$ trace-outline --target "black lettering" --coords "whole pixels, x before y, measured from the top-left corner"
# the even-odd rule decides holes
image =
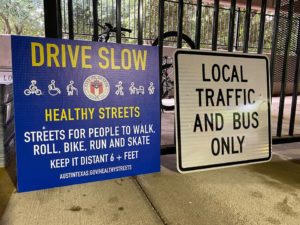
[[[221,89],[220,88],[218,92],[217,105],[215,106],[219,106],[220,102],[222,102],[222,106],[225,106],[225,102],[223,94]]]
[[[203,93],[203,89],[197,89],[194,91],[198,92],[198,99],[199,107],[203,106],[202,105],[201,96],[202,91]]]
[[[234,137],[231,137],[232,153],[232,154],[236,154],[240,152],[237,150],[235,150],[234,141]]]
[[[217,82],[218,81],[220,80],[221,74],[220,68],[218,64],[214,64],[212,68],[212,76],[213,80]],[[217,75],[216,77],[215,70],[216,72],[215,68],[217,68]]]
[[[214,91],[211,89],[206,89],[206,106],[209,106],[209,100],[211,102],[211,106],[214,106],[213,95],[214,97]]]
[[[259,123],[258,118],[258,114],[259,113],[256,112],[252,113],[252,119],[256,122],[252,124],[252,127],[256,129],[257,127],[258,129]]]
[[[226,142],[224,137],[223,136],[221,140],[222,146],[222,155],[224,155],[226,149],[227,154],[230,154],[230,144],[229,137],[225,138],[228,140]]]
[[[218,156],[220,152],[220,144],[218,139],[217,138],[213,138],[211,144],[211,149],[212,153],[214,156]],[[214,143],[218,144],[217,145],[217,148],[216,151],[214,146],[216,145]]]
[[[221,113],[217,113],[215,114],[216,118],[216,131],[219,131],[223,129],[224,123],[224,119],[222,114]]]
[[[243,144],[245,137],[246,136],[242,136],[242,138],[241,140],[239,136],[237,136],[238,141],[240,146],[240,153],[244,152],[243,151]]]
[[[205,64],[202,64],[202,77],[204,82],[210,82],[211,80],[206,78],[205,75]]]
[[[233,96],[231,95],[233,94],[229,93],[235,91],[232,89],[228,89],[226,90],[227,92],[227,106],[231,105],[230,104],[230,98],[231,100]]]
[[[200,118],[199,114],[196,114],[195,123],[194,124],[194,128],[193,132],[196,132],[197,128],[199,128],[201,132],[203,131]]]
[[[239,104],[239,100],[241,97],[242,96],[238,93],[244,91],[241,89],[235,89],[235,94],[236,106],[240,105]]]
[[[228,76],[226,79],[225,74],[225,69],[227,68],[228,71],[230,68],[226,63],[222,68],[222,75],[223,79],[225,82],[229,82],[230,81],[230,77]]]
[[[208,114],[204,114],[205,126],[205,131],[208,131],[208,126],[212,132],[214,130],[213,127],[213,113],[211,113],[210,115],[210,119]]]
[[[255,103],[254,99],[253,101],[251,101],[252,97],[251,99],[251,93],[255,94],[254,93],[256,92],[252,89],[249,89],[248,92],[248,103],[250,104],[254,104]]]
[[[231,83],[232,82],[234,81],[234,77],[236,80],[236,82],[239,82],[239,79],[236,67],[234,64],[232,71]]]
[[[222,155],[226,155],[242,153],[243,151],[243,143],[245,139],[245,136],[240,137],[240,136],[235,137],[233,136],[229,136],[231,137],[227,137],[213,138],[211,144],[211,150],[213,155],[215,156]]]
[[[241,124],[240,119],[241,117],[239,113],[238,112],[234,112],[233,115],[233,128],[234,130],[239,129],[241,128]]]
[[[249,129],[250,125],[250,113],[248,112],[246,113],[242,113],[242,118],[243,126],[245,129]]]
[[[246,79],[244,79],[243,74],[243,67],[241,64],[240,68],[241,80],[241,82],[248,82],[248,80]]]

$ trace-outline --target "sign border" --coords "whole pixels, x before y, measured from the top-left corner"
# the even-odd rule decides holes
[[[179,49],[174,52],[175,66],[175,98],[176,96],[175,105],[175,109],[176,117],[175,115],[176,127],[176,148],[177,168],[179,172],[184,173],[195,171],[204,170],[228,166],[242,165],[249,164],[257,163],[271,160],[272,154],[272,147],[271,126],[270,103],[271,99],[270,94],[270,82],[269,65],[269,61],[268,57],[264,55],[252,54],[220,52],[203,51],[195,50],[185,50]],[[251,58],[262,59],[266,60],[267,84],[268,108],[268,114],[269,148],[269,155],[265,158],[238,161],[206,165],[203,166],[185,167],[182,166],[181,139],[181,135],[180,112],[180,106],[179,89],[178,66],[178,54],[201,55],[209,55],[225,57],[234,57]]]
[[[17,82],[12,83],[15,88],[13,93],[14,97],[19,93],[18,98],[14,98],[14,103],[18,100],[18,107],[26,111],[28,107],[24,105],[21,97],[30,103],[43,102],[34,110],[43,112],[45,108],[53,108],[53,104],[61,109],[74,108],[79,99],[82,103],[79,107],[94,108],[96,113],[99,107],[125,107],[133,105],[139,107],[140,113],[138,117],[118,118],[105,117],[101,123],[96,114],[88,119],[79,119],[74,121],[67,119],[60,119],[57,123],[53,120],[46,122],[42,116],[36,119],[40,123],[28,127],[23,117],[30,121],[23,112],[18,115],[14,114],[14,120],[22,123],[15,123],[16,136],[15,147],[16,152],[17,192],[27,192],[96,182],[160,172],[161,117],[160,108],[160,83],[158,47],[111,43],[96,43],[79,40],[73,40],[11,35],[12,65],[12,74],[24,81],[24,70],[29,80],[35,79],[41,73],[50,74],[49,79],[44,82],[45,100],[41,99],[33,101],[24,96],[24,87],[28,88],[28,83],[19,87]],[[78,58],[78,64],[74,67],[70,64],[65,67],[48,67],[44,65],[35,69],[31,64],[18,64],[22,54],[14,52],[20,44],[23,52],[31,53],[30,47],[32,42],[37,42],[45,46],[50,43],[57,45],[68,44],[73,48],[77,45],[91,47],[91,55],[90,64],[93,66],[99,62],[93,60],[93,53],[97,53],[100,47],[105,47],[110,50],[120,51],[120,57],[115,55],[115,59],[121,58],[121,50],[126,49],[147,52],[147,56],[145,60],[145,69],[135,69],[133,63],[130,70],[121,69],[117,72],[110,67],[102,70],[100,74],[112,84],[123,81],[125,95],[124,99],[112,92],[110,96],[112,101],[108,101],[97,104],[84,95],[83,84],[86,79],[100,71],[96,67],[85,70]],[[114,131],[117,126],[119,127],[119,135],[112,135],[118,138],[126,138],[144,135],[142,133],[134,134],[132,126],[147,126],[151,123],[154,131],[149,133],[150,145],[144,144],[130,147],[127,142],[123,147],[119,145],[110,147],[108,142],[114,139],[110,132],[101,137],[107,140],[107,148],[101,148],[104,152],[92,152],[88,141],[98,138],[87,135],[83,138],[70,137],[67,132],[71,129],[83,129],[87,132],[90,127],[86,122],[93,123],[92,128],[111,127]],[[62,144],[62,150],[56,154],[48,153],[38,155],[42,157],[36,158],[32,152],[27,154],[19,154],[24,143],[24,138],[17,139],[18,133],[21,138],[26,131],[44,130],[43,123],[48,131],[56,129],[65,131],[65,138],[60,139],[55,137],[53,141],[41,140],[38,145],[50,143]],[[71,167],[71,157],[94,156],[107,153],[108,159],[113,153],[115,160],[105,159],[101,162],[81,163]],[[121,75],[129,71],[133,82],[144,87],[145,93],[141,95],[130,96],[124,82],[129,80]],[[47,86],[51,78],[60,81],[63,85],[57,85],[61,91],[61,97],[53,99],[47,91]],[[84,141],[84,147],[83,151],[64,152],[63,142],[79,142]],[[65,88],[71,78],[75,82],[78,93],[73,95],[77,98],[70,101]],[[70,158],[69,166],[56,166],[51,168],[50,160]],[[125,152],[130,152],[138,150],[139,156],[130,161],[124,159]],[[39,170],[25,169],[29,161],[36,163]],[[147,89],[150,81],[153,82],[155,90],[154,94],[149,94]],[[132,127],[129,134],[122,134],[121,125]],[[87,173],[87,175],[60,177],[66,173]],[[54,78],[52,73],[57,70],[61,72],[59,77]],[[131,166],[131,169],[112,169],[110,168]],[[89,171],[99,169],[105,172],[93,173]],[[27,175],[38,170],[38,172],[27,179]],[[47,178],[42,182],[36,181],[40,177]],[[116,159],[118,153],[123,157],[120,161]],[[110,79],[109,74],[117,74]],[[153,112],[149,119],[149,111]],[[69,77],[69,75],[74,75],[74,79]],[[22,132],[22,126],[27,129]],[[84,69],[84,76],[80,75]],[[151,100],[152,106],[149,102],[144,100]],[[28,144],[33,145],[31,139]],[[17,109],[15,103],[14,113]],[[23,170],[22,174],[17,172]],[[31,147],[26,147],[29,151]]]

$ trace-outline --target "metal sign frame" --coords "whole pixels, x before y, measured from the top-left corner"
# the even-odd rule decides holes
[[[258,163],[268,161],[271,159],[272,138],[271,131],[271,114],[270,110],[271,106],[270,81],[269,68],[269,61],[267,57],[263,55],[249,54],[230,53],[224,52],[215,52],[192,50],[183,50],[179,49],[174,53],[175,71],[175,94],[176,98],[175,105],[176,119],[175,117],[176,125],[176,136],[177,168],[179,172],[184,173],[202,170],[206,170],[215,168],[235,166],[237,165]],[[178,66],[178,56],[182,54],[200,55],[209,56],[236,57],[237,58],[249,58],[262,59],[266,60],[266,66],[267,86],[268,108],[268,134],[269,152],[268,157],[248,160],[237,161],[215,164],[205,165],[201,165],[193,167],[183,167],[182,158],[181,128],[180,101],[179,81]]]

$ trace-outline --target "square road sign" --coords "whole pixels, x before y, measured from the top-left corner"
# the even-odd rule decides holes
[[[175,61],[176,83],[176,120],[177,166],[179,171],[183,173],[192,171],[267,161],[271,158],[270,96],[269,71],[268,58],[262,55],[226,53],[184,50],[177,50],[174,55]]]

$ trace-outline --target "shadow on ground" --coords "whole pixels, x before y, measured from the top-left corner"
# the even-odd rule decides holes
[[[9,201],[11,195],[15,187],[13,182],[12,182],[11,178],[8,174],[5,168],[0,168],[0,218],[1,218]]]
[[[300,160],[282,160],[278,155],[273,155],[272,160],[269,162],[244,166],[242,168],[250,172],[254,172],[262,175],[271,178],[271,179],[265,179],[267,183],[273,186],[278,186],[279,183],[282,183],[291,186],[295,188],[300,188],[300,174],[299,176],[300,168]],[[171,171],[177,172],[176,161],[176,154],[168,155],[161,158],[161,165]],[[217,172],[225,169],[215,169],[217,170],[206,171],[214,173],[213,171]],[[279,182],[272,182],[272,178],[273,179]],[[235,169],[233,168],[229,168],[225,170]]]
[[[274,179],[280,182],[291,186],[295,188],[300,188],[300,165],[299,160],[281,160],[279,156],[275,155],[273,155],[273,157],[271,161],[266,163],[251,165],[247,168],[254,172],[262,174]],[[278,185],[276,184],[278,183],[269,181],[269,184],[274,186]]]

